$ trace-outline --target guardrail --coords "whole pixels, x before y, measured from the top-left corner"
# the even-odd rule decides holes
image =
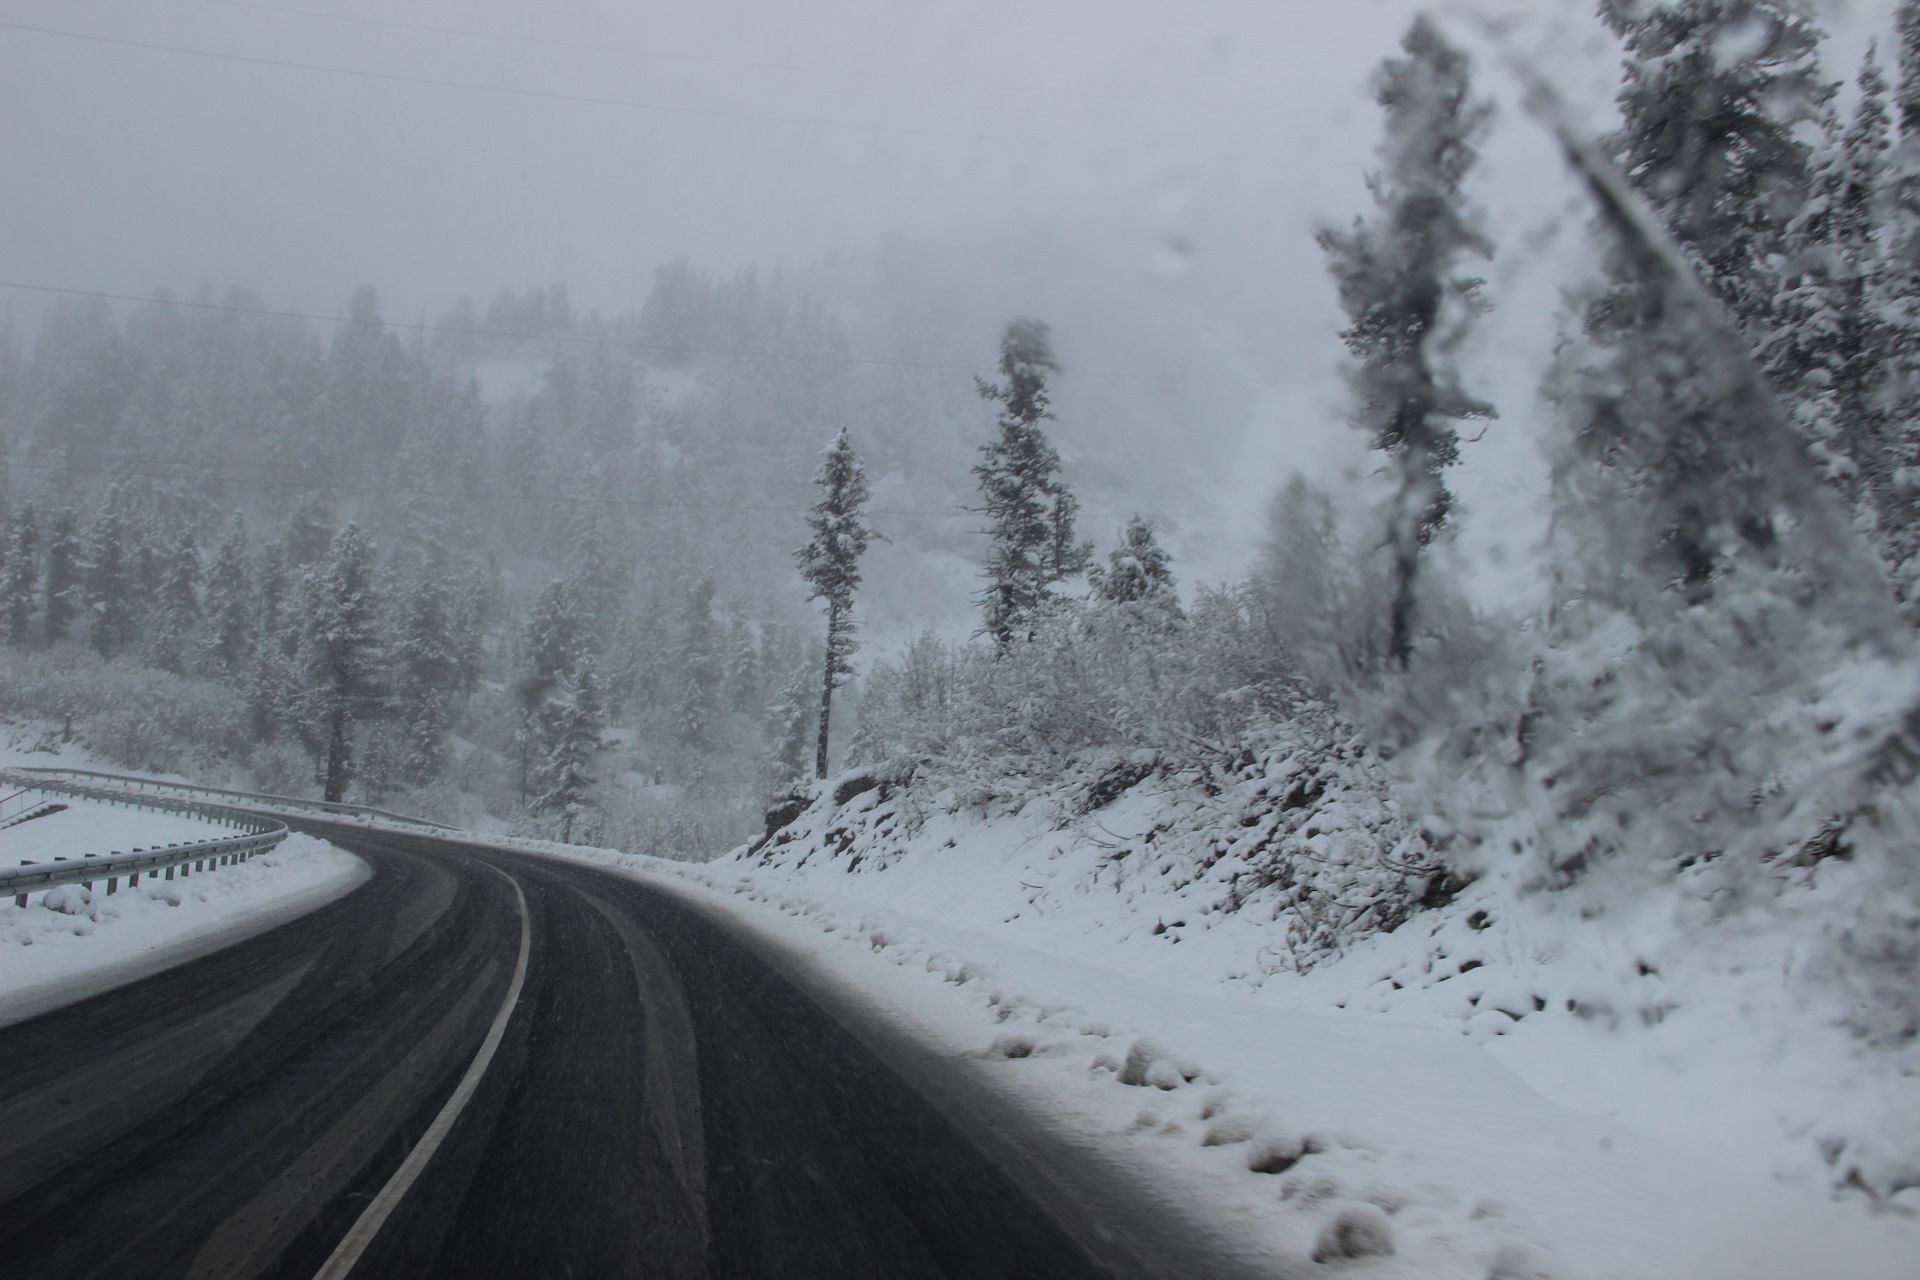
[[[179,814],[226,826],[245,829],[243,835],[122,852],[55,858],[53,862],[23,862],[19,868],[0,868],[0,896],[13,895],[16,905],[26,907],[29,893],[78,882],[91,890],[93,880],[106,879],[108,893],[116,892],[121,875],[134,887],[143,873],[164,873],[164,879],[185,878],[194,871],[247,860],[278,845],[288,834],[287,824],[244,810],[158,795],[129,795],[124,787],[103,787],[39,777],[44,771],[0,771],[0,784],[137,808]]]
[[[64,777],[101,779],[142,792],[150,790],[155,794],[171,792],[210,796],[274,806],[315,810],[335,815],[364,816],[428,827],[440,830],[456,830],[445,824],[367,806],[305,799],[174,782],[70,768],[22,767],[4,773],[45,777]]]

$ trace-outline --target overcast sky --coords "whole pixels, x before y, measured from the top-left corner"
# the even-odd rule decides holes
[[[1419,6],[1395,0],[1272,0],[1268,3],[700,3],[146,0],[0,0],[0,280],[143,296],[157,286],[248,285],[280,307],[335,315],[356,283],[377,285],[393,319],[437,318],[457,297],[564,280],[578,308],[628,309],[644,296],[654,265],[683,253],[712,270],[868,255],[888,235],[933,247],[998,305],[1048,316],[1085,377],[1147,361],[1184,360],[1183,376],[1240,381],[1233,423],[1205,423],[1209,441],[1232,438],[1209,509],[1245,514],[1289,463],[1324,472],[1358,450],[1339,424],[1337,314],[1311,231],[1364,208],[1363,174],[1379,131],[1367,79]],[[1550,272],[1530,265],[1567,247],[1545,233],[1571,198],[1548,146],[1511,106],[1513,92],[1471,11],[1518,19],[1505,47],[1538,59],[1602,129],[1619,55],[1583,0],[1508,0],[1437,9],[1450,30],[1479,54],[1481,85],[1504,105],[1479,181],[1497,230],[1535,243],[1506,254],[1497,286],[1550,310]],[[1508,403],[1532,375],[1520,336],[1546,334],[1551,315],[1510,313],[1481,352]],[[1893,0],[1826,7],[1832,73],[1849,75]],[[1496,488],[1528,473],[1490,460],[1524,448],[1525,414],[1508,414],[1476,464]],[[0,313],[31,319],[42,299],[0,287]]]

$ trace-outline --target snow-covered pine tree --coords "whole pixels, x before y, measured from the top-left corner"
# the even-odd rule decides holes
[[[248,531],[244,513],[234,513],[207,573],[204,604],[207,627],[201,663],[209,673],[232,682],[244,673],[253,643],[254,601],[248,565]]]
[[[1608,142],[1629,181],[1649,203],[1754,348],[1766,344],[1774,327],[1779,265],[1787,259],[1789,219],[1810,192],[1810,146],[1796,135],[1807,124],[1823,124],[1835,87],[1821,79],[1817,50],[1822,34],[1799,0],[1599,0],[1600,17],[1626,46],[1625,81],[1617,97],[1623,127]]]
[[[112,658],[125,650],[136,639],[135,588],[126,539],[124,522],[110,494],[107,505],[93,523],[88,534],[83,589],[87,620],[86,636],[89,646],[104,658]]]
[[[1895,122],[1901,139],[1920,137],[1920,0],[1900,0],[1895,17],[1895,36],[1897,44],[1898,83],[1895,89]]]
[[[1479,684],[1455,680],[1399,707],[1424,716],[1449,742],[1431,756],[1432,803],[1466,835],[1478,831],[1486,859],[1529,853],[1537,882],[1564,884],[1605,859],[1630,857],[1663,873],[1710,858],[1724,885],[1818,834],[1836,813],[1861,821],[1863,744],[1906,712],[1896,699],[1836,711],[1836,692],[1907,661],[1888,592],[1724,303],[1610,163],[1561,119],[1553,127],[1595,199],[1609,279],[1593,289],[1604,303],[1625,295],[1632,310],[1602,316],[1587,299],[1585,334],[1561,342],[1547,389],[1559,412],[1551,446],[1554,512],[1545,550],[1553,576],[1550,601],[1529,629],[1508,631],[1509,670]]]
[[[258,742],[271,742],[293,718],[296,687],[295,664],[300,634],[295,600],[290,600],[289,565],[285,542],[276,541],[263,548],[256,558],[251,612],[257,632],[244,678],[251,737]]]
[[[1112,604],[1140,605],[1159,609],[1174,617],[1180,616],[1181,609],[1168,554],[1157,542],[1153,525],[1137,513],[1127,523],[1121,546],[1109,553],[1108,566],[1091,570],[1090,581],[1096,598]]]
[[[37,529],[32,504],[26,504],[8,520],[4,568],[0,570],[0,615],[4,620],[5,638],[10,645],[24,645],[28,641],[31,618],[36,606],[35,591],[38,579],[36,559],[37,547]]]
[[[527,616],[522,643],[529,675],[539,680],[558,681],[570,676],[592,652],[590,616],[575,583],[569,578],[557,578],[544,587]]]
[[[825,451],[815,481],[822,494],[806,518],[813,537],[794,554],[811,600],[821,600],[826,608],[827,622],[815,757],[815,777],[827,776],[833,693],[853,671],[850,659],[858,647],[852,600],[861,580],[859,561],[876,535],[862,509],[870,496],[863,466],[851,446],[848,430],[842,428]]]
[[[1883,167],[1878,238],[1883,257],[1880,318],[1884,326],[1891,376],[1888,403],[1881,405],[1879,459],[1886,474],[1885,487],[1875,486],[1878,542],[1910,614],[1920,605],[1920,0],[1902,0],[1896,15],[1899,79],[1894,91],[1898,143],[1888,151]]]
[[[736,615],[728,621],[726,646],[727,652],[723,684],[725,705],[735,713],[751,713],[762,706],[764,699],[758,649],[752,628],[743,617]]]
[[[1325,228],[1318,236],[1351,326],[1340,334],[1359,365],[1351,374],[1357,402],[1353,421],[1395,465],[1396,491],[1387,515],[1386,543],[1393,563],[1394,586],[1389,607],[1389,658],[1404,669],[1413,650],[1420,555],[1447,521],[1453,502],[1441,474],[1460,457],[1455,421],[1494,417],[1493,406],[1464,392],[1455,373],[1437,361],[1455,335],[1447,331],[1480,310],[1479,279],[1458,275],[1464,257],[1490,258],[1493,250],[1461,188],[1492,109],[1472,98],[1468,60],[1422,15],[1402,38],[1403,57],[1384,60],[1374,90],[1386,117],[1380,169],[1369,177],[1377,212],[1346,231]]]
[[[324,559],[334,536],[329,504],[320,493],[310,490],[303,495],[289,518],[283,540],[288,564],[296,572]]]
[[[136,516],[122,518],[125,544],[129,549],[127,559],[135,635],[142,634],[155,625],[162,586],[170,559],[171,545],[163,542],[164,536],[151,520]]]
[[[43,632],[48,644],[67,638],[84,599],[82,577],[84,559],[75,514],[70,508],[55,512],[48,539],[46,572],[43,588]]]
[[[418,786],[434,780],[444,768],[458,680],[457,655],[443,589],[432,573],[421,573],[402,601],[394,649],[393,701],[398,727],[398,767],[405,782]]]
[[[594,759],[605,747],[606,713],[592,659],[587,657],[563,687],[564,693],[553,718],[551,736],[539,776],[540,792],[531,806],[535,813],[558,815],[562,823],[561,842],[570,843],[576,826],[593,805],[590,789],[597,780],[588,773]]]
[[[1060,477],[1061,461],[1039,424],[1052,417],[1046,385],[1046,374],[1060,370],[1052,352],[1049,326],[1042,322],[1023,318],[1010,322],[1002,338],[999,365],[1002,382],[975,381],[980,397],[999,403],[998,434],[980,449],[981,461],[972,468],[980,486],[991,545],[981,597],[984,616],[982,629],[1002,651],[1016,638],[1029,633],[1035,613],[1054,596],[1057,584],[1086,571],[1091,561],[1091,544],[1074,541],[1077,503]]]
[[[202,570],[200,554],[191,529],[183,529],[162,558],[163,569],[154,604],[152,630],[147,658],[148,665],[177,675],[186,674],[188,655],[192,652],[201,617],[200,589]]]
[[[782,794],[798,787],[811,775],[810,757],[817,742],[816,720],[819,700],[813,694],[811,674],[809,668],[799,667],[783,684],[779,696],[769,709],[768,718],[771,741],[771,791]]]
[[[715,588],[712,578],[704,575],[691,589],[686,597],[677,660],[680,688],[674,709],[674,735],[681,746],[700,752],[717,746],[716,730],[720,712],[721,656],[717,650],[713,610]]]
[[[485,641],[490,616],[495,606],[495,577],[484,564],[474,563],[460,579],[451,607],[455,660],[455,689],[462,694],[469,694],[478,688],[486,656]]]
[[[1856,510],[1869,517],[1893,496],[1885,456],[1886,395],[1895,335],[1886,305],[1887,263],[1880,245],[1879,215],[1890,139],[1885,80],[1871,45],[1859,75],[1860,98],[1841,142],[1816,157],[1812,196],[1787,230],[1793,257],[1774,300],[1773,334],[1762,353],[1763,364],[1830,479]]]
[[[381,686],[386,644],[379,625],[380,611],[374,589],[376,549],[356,524],[348,523],[333,539],[324,562],[309,570],[302,585],[295,708],[302,737],[315,760],[325,800],[342,801],[354,773],[354,739],[356,728],[380,715],[387,691]]]

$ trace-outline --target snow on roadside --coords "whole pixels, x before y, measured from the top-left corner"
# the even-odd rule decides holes
[[[90,892],[77,884],[32,894],[25,909],[8,897],[0,907],[0,1025],[10,1024],[212,952],[324,905],[362,883],[370,871],[360,859],[321,840],[295,833],[271,851],[243,862],[168,880],[148,878],[109,895],[99,880]],[[56,851],[72,856],[230,836],[233,830],[179,815],[58,797],[69,809],[0,831],[0,857],[11,863],[36,853],[49,860]]]
[[[992,1084],[1016,1093],[1137,1168],[1280,1275],[1317,1261],[1340,1264],[1340,1275],[1477,1280],[1802,1280],[1808,1276],[1906,1280],[1920,1251],[1920,1225],[1898,1211],[1876,1215],[1769,1177],[1766,1168],[1680,1134],[1651,1133],[1551,1102],[1458,1031],[1353,1014],[1281,1008],[1223,984],[1181,983],[1192,971],[1101,965],[1117,952],[1073,946],[1071,932],[1035,933],[1028,942],[952,923],[951,898],[934,917],[875,903],[871,893],[908,878],[797,873],[724,862],[697,866],[525,840],[500,843],[611,868],[677,892],[807,957],[846,993],[949,1057],[976,1063]]]
[[[219,838],[232,837],[240,832],[190,816],[151,810],[129,808],[78,799],[53,792],[36,792],[22,800],[30,810],[42,801],[65,805],[66,809],[0,829],[0,866],[14,866],[23,861],[50,862],[57,856],[75,858]]]

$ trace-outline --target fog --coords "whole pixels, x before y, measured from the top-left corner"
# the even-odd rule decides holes
[[[1093,467],[1096,507],[1138,504],[1203,524],[1175,542],[1209,576],[1243,562],[1257,505],[1289,465],[1322,474],[1361,457],[1339,420],[1337,312],[1311,232],[1360,208],[1376,124],[1366,85],[1415,6],[1403,4],[467,5],[258,5],[196,0],[113,5],[5,4],[0,273],[10,282],[144,297],[154,286],[245,285],[278,309],[337,315],[354,284],[374,284],[392,322],[436,319],[458,298],[563,280],[579,310],[627,311],[646,295],[655,265],[682,256],[719,275],[749,264],[812,273],[819,293],[871,291],[871,267],[885,245],[916,261],[912,286],[963,310],[974,349],[921,354],[954,365],[957,380],[990,364],[996,327],[1015,312],[1051,320],[1066,364],[1060,439],[1072,458],[1117,437],[1139,465]],[[1518,37],[1576,67],[1594,25],[1584,5],[1537,13]],[[27,327],[43,300],[12,288],[3,305]],[[1586,67],[1604,103],[1610,59]]]

